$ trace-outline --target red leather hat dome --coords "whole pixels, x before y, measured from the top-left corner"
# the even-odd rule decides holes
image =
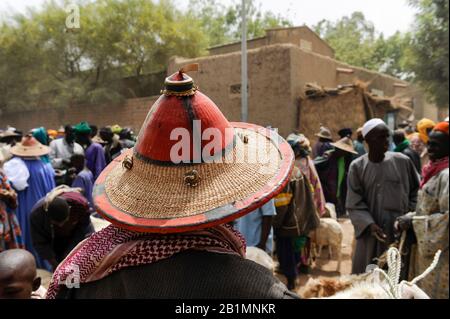
[[[135,148],[136,153],[143,158],[153,161],[167,163],[171,162],[170,152],[174,146],[178,141],[170,138],[173,130],[178,128],[185,129],[191,133],[190,152],[186,153],[182,161],[186,163],[201,162],[201,155],[195,147],[194,136],[194,125],[198,127],[200,136],[202,136],[205,130],[212,128],[219,130],[222,138],[218,141],[201,140],[201,150],[207,143],[219,143],[211,148],[225,150],[227,141],[232,141],[232,126],[224,116],[214,102],[196,88],[192,79],[181,71],[179,71],[166,79],[163,94],[154,104],[144,123]],[[194,124],[194,120],[199,122]],[[211,156],[216,155],[211,153]]]

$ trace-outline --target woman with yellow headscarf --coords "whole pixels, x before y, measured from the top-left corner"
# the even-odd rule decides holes
[[[417,129],[419,133],[419,135],[424,144],[427,144],[429,139],[429,134],[433,129],[436,125],[436,123],[430,119],[424,118],[417,123]]]
[[[427,150],[427,145],[429,138],[429,134],[433,129],[435,127],[436,123],[430,119],[424,118],[417,123],[417,129],[418,133],[414,133],[409,136],[409,139],[411,143],[411,148],[419,154],[421,158],[421,163],[422,167],[429,162],[429,158]]]

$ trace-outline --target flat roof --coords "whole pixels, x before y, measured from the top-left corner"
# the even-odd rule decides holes
[[[235,41],[237,42],[233,42],[219,45],[213,46],[208,48],[208,50],[218,48],[234,45],[241,43],[240,41]],[[267,38],[267,34],[266,36],[258,37],[247,40],[247,42],[249,42],[263,39]]]
[[[306,25],[301,26],[285,27],[281,27],[266,29],[266,35],[264,36],[251,39],[247,40],[247,42],[249,42],[263,39],[267,38],[267,32],[270,31],[281,31],[285,30],[302,29],[306,29],[309,31],[317,38],[329,48],[333,51],[334,54],[335,50],[323,39],[315,32],[310,28]],[[229,43],[213,46],[208,48],[207,50],[211,50],[225,47],[235,45],[240,43],[240,41],[236,41],[236,42]]]

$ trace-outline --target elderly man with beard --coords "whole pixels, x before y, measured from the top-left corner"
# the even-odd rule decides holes
[[[352,273],[357,274],[365,272],[368,265],[376,262],[376,258],[383,254],[395,240],[394,224],[397,218],[407,213],[415,210],[419,185],[419,177],[411,160],[403,154],[388,152],[390,132],[385,122],[380,119],[372,119],[363,126],[363,135],[369,147],[369,153],[357,159],[351,164],[348,176],[348,190],[346,206],[355,229],[356,247],[353,259]]]

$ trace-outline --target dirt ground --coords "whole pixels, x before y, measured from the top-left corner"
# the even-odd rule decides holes
[[[347,275],[351,274],[351,268],[352,264],[351,260],[352,252],[352,243],[354,235],[354,228],[349,219],[339,219],[338,221],[341,225],[343,229],[343,240],[342,247],[341,268],[339,273],[337,270],[337,256],[334,251],[331,261],[328,257],[328,247],[323,247],[320,258],[317,258],[311,270],[310,274],[300,274],[297,280],[296,288],[301,294],[302,288],[310,278],[327,277],[338,277],[342,275]],[[287,283],[285,277],[277,273],[278,278],[285,283]]]

